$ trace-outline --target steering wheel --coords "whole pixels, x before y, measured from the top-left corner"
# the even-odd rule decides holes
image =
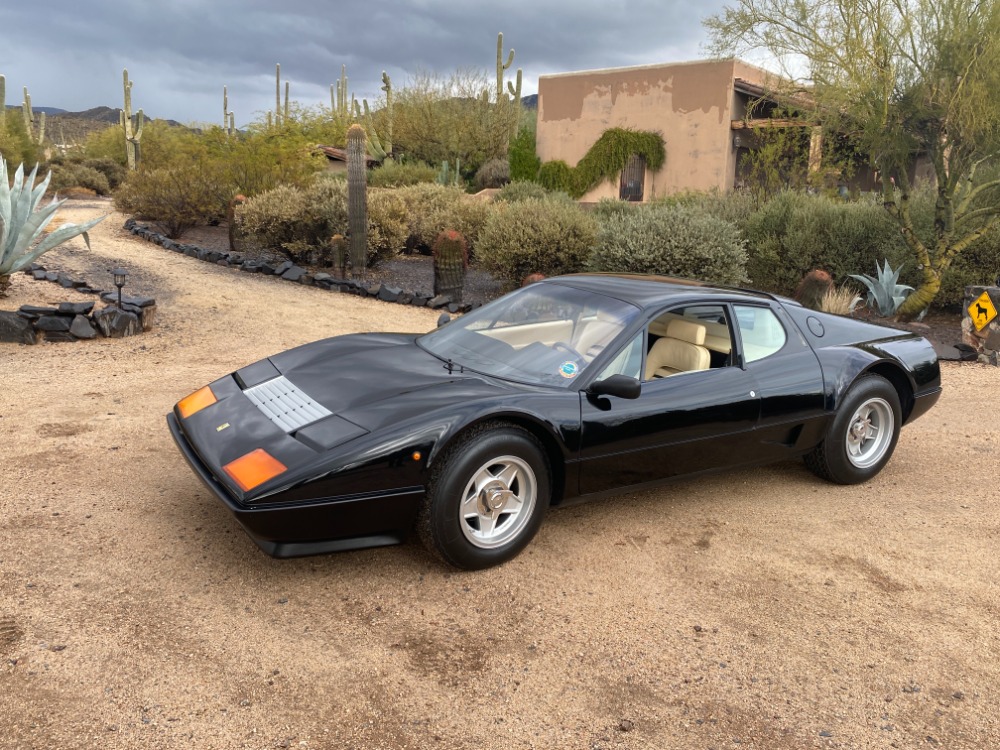
[[[562,341],[558,341],[552,344],[552,348],[557,351],[562,351],[580,360],[584,360],[584,357],[580,353],[567,343]]]

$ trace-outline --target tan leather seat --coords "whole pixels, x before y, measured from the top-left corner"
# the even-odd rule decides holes
[[[673,318],[667,325],[666,336],[657,340],[648,354],[645,372],[645,379],[661,378],[683,372],[709,369],[710,364],[710,352],[704,345],[707,331],[703,325]]]

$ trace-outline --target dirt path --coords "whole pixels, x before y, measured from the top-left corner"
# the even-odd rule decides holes
[[[437,318],[432,312],[329,294],[197,262],[129,237],[116,214],[94,229],[92,255],[70,247],[45,256],[49,266],[85,270],[122,264],[133,270],[134,291],[152,292],[160,302],[159,327],[140,338],[79,344],[0,345],[0,748],[764,748],[986,748],[1000,735],[1000,561],[996,552],[1000,530],[1000,370],[978,365],[944,365],[945,393],[935,410],[907,428],[889,468],[866,487],[841,488],[819,482],[797,463],[733,473],[551,513],[529,552],[497,570],[463,575],[440,567],[418,544],[288,561],[264,557],[183,463],[166,430],[164,415],[180,397],[240,365],[319,337],[360,330],[428,330]],[[19,275],[4,308],[81,297]],[[87,204],[64,212],[77,221],[97,210]]]

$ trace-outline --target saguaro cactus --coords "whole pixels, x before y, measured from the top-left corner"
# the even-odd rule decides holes
[[[354,119],[358,105],[353,94],[350,94],[348,88],[348,79],[346,73],[346,65],[342,65],[342,69],[340,78],[336,84],[331,84],[331,110],[335,119],[342,123],[346,123]]]
[[[4,75],[0,75],[0,131],[4,130],[6,123],[6,80]]]
[[[280,63],[276,63],[276,105],[274,115],[274,124],[279,127],[281,123],[281,100],[280,96],[281,92],[280,71]]]
[[[228,97],[227,86],[224,85],[223,90],[223,129],[226,133],[227,138],[232,135],[234,129],[233,125],[234,121],[234,116],[228,109]]]
[[[363,100],[365,123],[368,139],[368,149],[371,156],[381,162],[392,158],[393,112],[392,86],[390,78],[384,70],[382,76],[383,84],[382,89],[386,94],[385,118],[386,126],[385,139],[380,139],[371,114],[367,100]]]
[[[512,67],[515,51],[511,48],[505,62],[503,55],[503,32],[498,33],[496,60],[496,90],[489,121],[490,141],[490,149],[498,157],[504,156],[508,151],[510,139],[516,135],[520,119],[520,109],[522,82],[522,71],[519,67],[516,72],[516,84],[506,80],[506,91],[504,73]],[[490,105],[490,95],[488,90],[484,90],[480,98],[483,105]]]
[[[366,132],[360,124],[354,124],[347,130],[348,196],[348,209],[349,243],[351,266],[351,273],[354,278],[364,278],[366,269],[367,251],[367,234],[368,224],[367,215]]]
[[[45,113],[41,112],[39,118],[39,127],[37,136],[33,133],[34,113],[31,104],[31,99],[27,87],[23,87],[23,93],[22,112],[25,126],[25,130],[28,136],[29,140],[40,145],[43,143],[45,130]]]
[[[120,113],[120,125],[123,129],[125,138],[127,163],[130,170],[136,170],[140,157],[140,141],[144,124],[143,111],[140,107],[133,118],[131,92],[133,82],[129,80],[127,69],[123,69],[124,108]]]
[[[434,295],[450,295],[452,300],[460,303],[462,299],[464,284],[468,262],[467,243],[463,235],[454,230],[445,230],[438,235],[433,245],[434,269]]]

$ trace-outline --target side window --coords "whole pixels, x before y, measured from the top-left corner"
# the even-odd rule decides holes
[[[768,308],[762,307],[734,305],[737,322],[741,337],[746,362],[751,362],[765,358],[777,352],[783,348],[787,340],[785,331],[775,314]]]
[[[726,307],[719,304],[701,304],[677,308],[661,314],[650,322],[647,362],[645,376],[647,380],[666,377],[684,372],[722,368],[732,365],[732,334]]]
[[[596,379],[602,380],[616,374],[620,374],[639,379],[641,372],[643,345],[643,332],[639,332],[604,369]]]

